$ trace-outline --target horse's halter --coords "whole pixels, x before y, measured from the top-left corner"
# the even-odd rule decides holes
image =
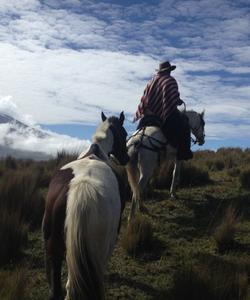
[[[123,126],[117,123],[118,124],[114,124],[117,122],[112,122],[109,128],[111,131],[113,135],[113,141],[114,139],[113,146],[113,147],[109,154],[110,154],[114,155],[121,165],[126,165],[129,160],[129,155],[128,157],[127,150],[126,141],[127,133]]]
[[[199,114],[200,121],[198,126],[195,128],[191,127],[193,135],[194,134],[196,138],[197,139],[193,139],[191,136],[191,140],[193,143],[194,144],[198,143],[199,145],[203,145],[205,141],[205,135],[204,130],[205,122],[201,115]],[[201,138],[197,138],[198,134],[201,129],[202,129],[202,133],[203,133]]]

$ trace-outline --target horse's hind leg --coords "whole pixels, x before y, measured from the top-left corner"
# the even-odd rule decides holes
[[[53,231],[50,217],[46,213],[45,215],[42,227],[44,237],[45,251],[45,264],[47,279],[49,285],[50,291],[50,295],[49,300],[57,300],[62,299],[61,274],[61,270],[62,262],[64,254],[64,245],[62,239],[59,234],[55,235]]]
[[[137,202],[138,208],[141,212],[147,212],[147,210],[145,206],[144,205],[144,200],[146,197],[146,188],[150,178],[152,175],[155,168],[157,164],[157,154],[155,153],[154,152],[150,159],[146,160],[146,158],[142,159],[139,160],[139,169],[140,175],[139,179],[138,188],[139,194]]]
[[[53,242],[50,239],[45,242],[46,246],[46,252],[45,261],[47,278],[49,283],[50,289],[50,295],[49,299],[52,300],[59,300],[63,299],[62,291],[61,278],[61,271],[63,256],[61,250],[56,249]]]

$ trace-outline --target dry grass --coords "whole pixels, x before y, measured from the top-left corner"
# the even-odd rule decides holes
[[[230,205],[227,209],[220,224],[217,227],[214,234],[214,237],[219,253],[224,253],[232,249],[235,243],[235,235],[238,222],[239,222],[239,218],[238,218],[236,209],[234,207]]]
[[[141,215],[137,215],[128,225],[122,237],[121,242],[122,247],[125,249],[128,254],[134,257],[135,257],[142,253],[151,249],[152,248],[153,240],[153,231],[152,226],[150,220],[146,217]]]
[[[174,276],[173,285],[169,299],[174,300],[186,299],[199,300],[244,300],[248,299],[248,275],[246,270],[238,263],[235,264],[215,256],[198,256],[194,259],[182,261],[180,267]]]
[[[250,169],[245,169],[247,170],[243,170],[240,175],[239,179],[240,179],[241,186],[246,189],[250,189]]]
[[[28,228],[24,223],[18,212],[9,213],[3,209],[0,213],[0,239],[1,243],[0,250],[0,265],[6,264],[11,260],[16,260],[20,256],[21,252],[25,245],[27,241]]]
[[[12,272],[6,271],[2,271],[0,274],[0,299],[3,300],[25,300],[25,290],[27,279],[27,272],[24,268],[20,268]]]

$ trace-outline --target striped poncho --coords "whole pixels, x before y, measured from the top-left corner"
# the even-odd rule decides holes
[[[135,115],[134,121],[135,121],[143,117],[146,113],[148,111],[152,113],[161,118],[162,121],[165,121],[177,107],[181,102],[177,82],[172,76],[158,73],[152,79],[147,85],[145,89],[139,105]]]

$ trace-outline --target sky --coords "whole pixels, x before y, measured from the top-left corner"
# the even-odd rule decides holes
[[[154,74],[160,62],[167,60],[178,67],[172,73],[178,82],[181,98],[186,102],[187,108],[200,112],[205,108],[206,132],[206,143],[201,149],[214,149],[231,146],[250,147],[250,0],[151,0],[147,1],[131,0],[120,1],[58,0],[0,0],[0,112],[9,112],[14,109],[20,118],[44,130],[54,131],[63,139],[68,136],[64,143],[81,140],[86,146],[100,120],[101,110],[108,115],[118,115],[121,111],[125,112],[127,130],[131,133],[136,126],[130,123],[147,82]]]

